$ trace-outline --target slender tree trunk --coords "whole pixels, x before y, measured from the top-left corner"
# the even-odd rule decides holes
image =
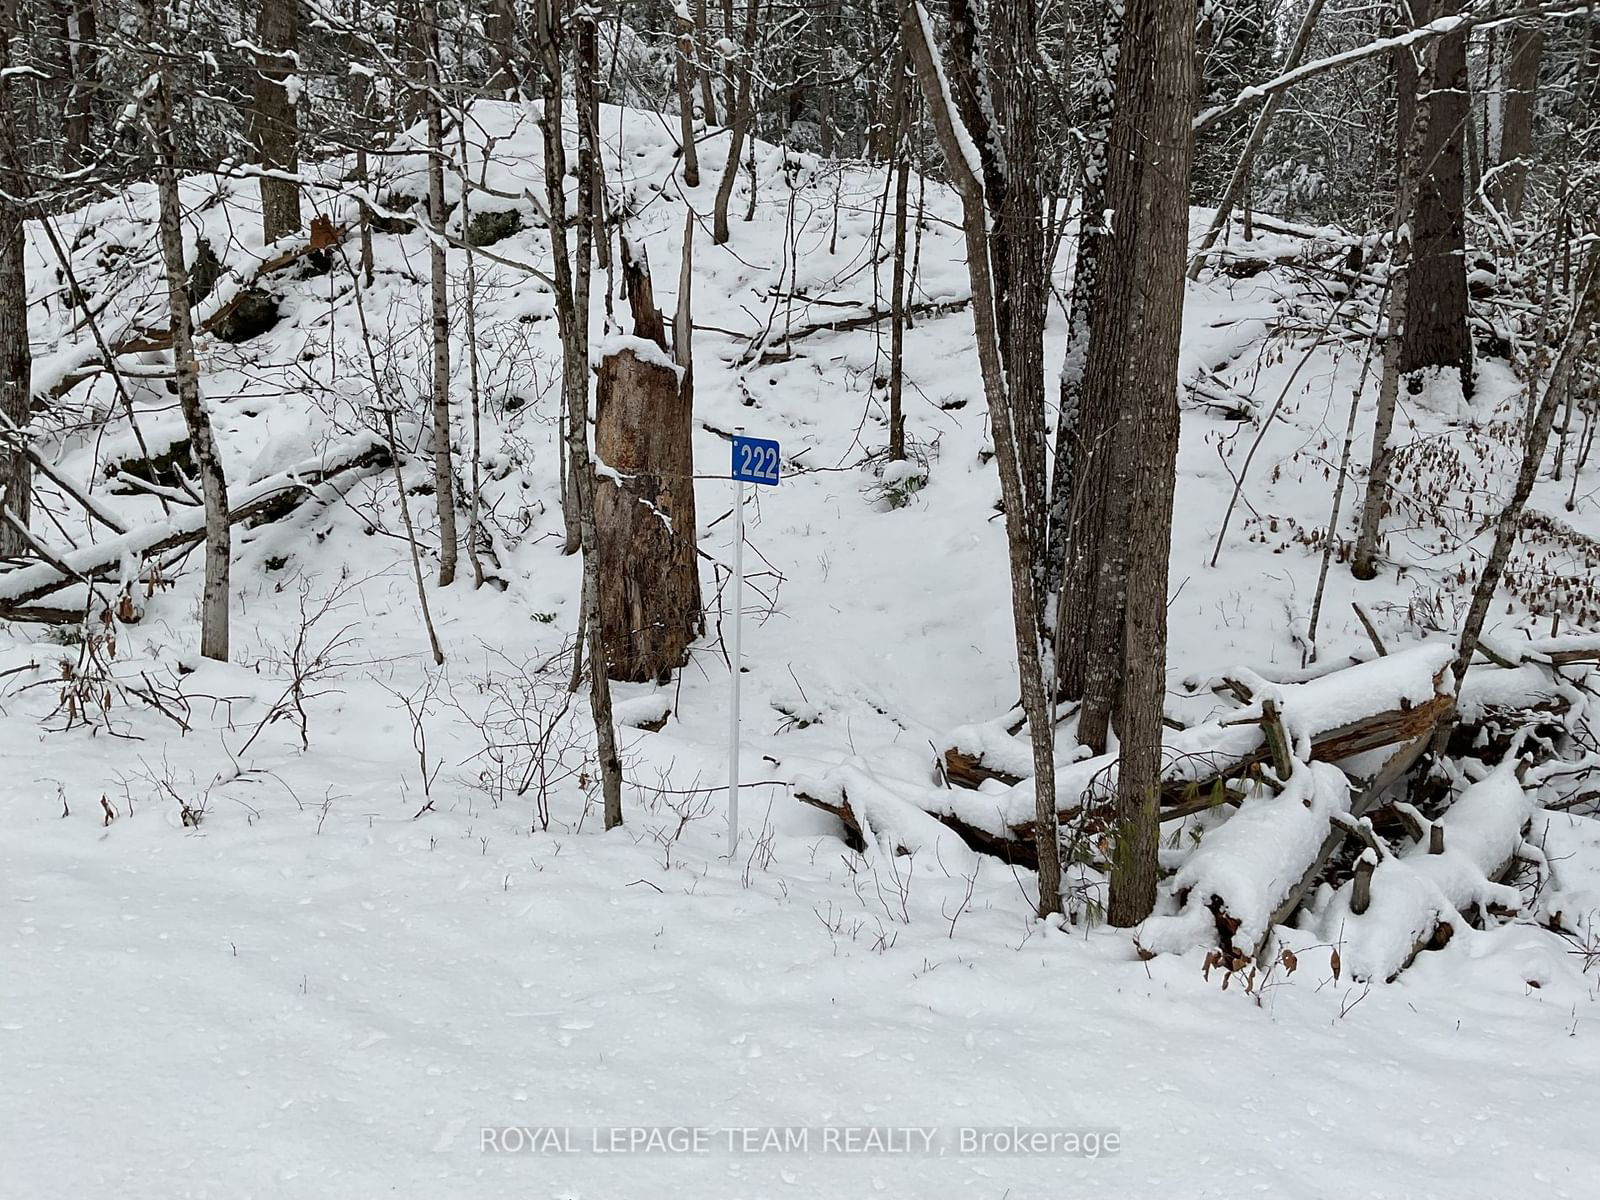
[[[351,71],[348,76],[349,86],[349,100],[357,144],[355,159],[355,181],[365,190],[371,182],[367,145],[378,127],[375,118],[375,90],[371,76],[364,71]],[[358,202],[358,231],[361,280],[369,290],[374,284],[375,264],[370,207],[364,198]],[[358,6],[356,13],[358,21],[360,11]]]
[[[1044,570],[1047,533],[1047,465],[1043,342],[1049,279],[1044,224],[1044,189],[1038,94],[1046,82],[1039,56],[1038,0],[992,0],[988,10],[994,101],[1000,128],[996,132],[1005,181],[1004,192],[992,209],[991,236],[1003,242],[1004,252],[996,260],[999,287],[997,308],[1014,434],[1016,438],[1037,597],[1048,593]]]
[[[617,750],[600,605],[602,570],[595,519],[596,505],[594,472],[589,450],[589,296],[594,212],[592,186],[598,147],[580,122],[578,205],[574,247],[569,251],[563,181],[567,170],[562,130],[562,0],[539,0],[535,7],[542,83],[544,161],[558,323],[563,349],[563,401],[568,459],[583,556],[582,627],[589,654],[590,702],[596,733],[606,829],[622,824],[620,757]],[[586,34],[580,30],[576,71],[591,87],[596,69],[592,18],[587,12],[574,18],[591,25]]]
[[[896,116],[897,134],[895,144],[896,165],[891,312],[888,454],[889,460],[898,461],[905,459],[905,428],[903,406],[904,363],[904,337],[906,324],[907,294],[906,259],[910,162],[908,144],[910,97],[904,97]]]
[[[437,0],[422,0],[422,35],[426,46],[422,100],[429,149],[428,180],[429,221],[434,234],[430,244],[432,454],[434,462],[435,494],[440,526],[440,554],[439,587],[449,586],[454,580],[459,559],[450,417],[450,362],[447,257],[443,237],[447,218],[444,195],[443,130],[441,98]]]
[[[1531,153],[1538,80],[1545,38],[1544,22],[1535,20],[1515,25],[1505,43],[1501,66],[1501,99],[1500,146],[1493,148],[1494,162],[1501,168],[1493,183],[1491,196],[1510,221],[1520,218],[1523,208],[1528,170],[1527,157]]]
[[[484,585],[485,578],[480,551],[482,528],[480,520],[482,485],[481,475],[482,453],[482,395],[479,346],[477,341],[478,285],[475,253],[469,247],[465,257],[463,309],[468,369],[468,384],[471,425],[471,452],[466,545],[476,590]],[[469,175],[468,107],[465,100],[456,118],[462,168],[461,224],[464,229],[470,228],[472,187]]]
[[[680,138],[684,168],[684,184],[689,187],[699,187],[700,178],[693,109],[693,25],[681,11],[677,19],[676,51],[674,63],[676,88],[680,122]]]
[[[983,180],[966,157],[970,139],[947,93],[926,12],[916,0],[898,0],[902,39],[920,84],[952,183],[962,200],[963,226],[980,369],[989,406],[1006,517],[1006,531],[1012,595],[1012,615],[1024,712],[1029,726],[1034,772],[1036,846],[1039,868],[1039,915],[1061,912],[1059,840],[1054,763],[1054,722],[1044,677],[1033,560],[1023,482],[1002,355],[988,233],[990,211]]]
[[[729,240],[728,208],[740,165],[740,156],[753,119],[753,57],[758,25],[759,0],[747,0],[745,12],[744,41],[739,63],[736,95],[731,105],[729,154],[724,167],[715,201],[713,217],[713,242],[720,246]],[[731,0],[728,9],[731,21]]]
[[[143,35],[151,49],[146,65],[153,82],[142,98],[142,117],[154,145],[159,211],[158,234],[166,278],[174,363],[179,402],[201,479],[206,516],[206,557],[201,609],[201,655],[225,662],[229,656],[229,583],[231,550],[227,485],[208,415],[200,390],[184,252],[177,162],[179,158],[172,122],[170,83],[160,55],[154,48],[164,44],[166,31],[159,22],[157,0],[139,0]]]
[[[1123,399],[1116,437],[1119,465],[1114,479],[1127,478],[1128,500],[1123,507],[1126,544],[1121,588],[1098,599],[1121,609],[1118,813],[1108,913],[1112,925],[1131,926],[1150,914],[1155,894],[1166,667],[1168,576],[1178,434],[1177,373],[1183,311],[1192,146],[1190,123],[1196,99],[1194,0],[1131,0],[1126,4],[1108,156],[1108,206],[1116,215],[1105,245],[1086,373],[1086,390],[1110,384]]]
[[[6,431],[26,429],[30,420],[31,359],[26,318],[26,284],[23,268],[23,208],[17,204],[0,201],[0,409]],[[12,441],[27,436],[23,433],[0,432],[0,504],[26,526],[31,514],[31,468],[23,447]],[[0,558],[23,555],[28,547],[20,532],[0,523]],[[14,179],[10,171],[0,172],[0,191],[10,192]]]
[[[15,6],[13,0],[0,0],[0,245],[0,415],[5,418],[0,435],[0,504],[26,528],[31,514],[31,464],[20,441],[31,418],[31,357],[27,318],[27,291],[24,267],[24,196],[32,193],[15,140],[15,127],[9,92],[10,43],[15,31]],[[25,554],[28,544],[20,531],[0,519],[0,559]]]
[[[250,113],[250,135],[263,171],[298,173],[298,132],[297,101],[300,88],[298,69],[299,0],[263,0],[257,16],[254,99]],[[302,228],[299,187],[293,180],[263,176],[259,181],[265,243],[270,244]]]

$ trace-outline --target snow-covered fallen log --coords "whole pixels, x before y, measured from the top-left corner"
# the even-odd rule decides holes
[[[1348,813],[1352,797],[1347,776],[1332,764],[1296,762],[1281,791],[1259,788],[1220,826],[1209,831],[1165,886],[1164,910],[1146,921],[1136,939],[1143,953],[1181,952],[1200,945],[1216,945],[1227,957],[1251,955],[1264,939],[1278,911],[1324,843],[1331,819]]]
[[[1356,979],[1392,980],[1425,949],[1443,947],[1461,926],[1495,911],[1514,912],[1521,906],[1518,892],[1502,883],[1514,864],[1535,807],[1519,778],[1520,765],[1515,754],[1508,754],[1486,778],[1469,786],[1421,839],[1398,854],[1365,852],[1372,869],[1362,898],[1354,880],[1338,888],[1321,917],[1322,933],[1339,947],[1345,965]]]
[[[914,853],[926,849],[950,870],[962,869],[972,853],[966,833],[947,825],[930,812],[924,792],[931,790],[901,781],[886,780],[872,772],[863,760],[857,759],[841,764],[799,770],[793,777],[792,788],[796,798],[839,817],[852,835],[850,841],[857,850],[880,848],[895,853]]]
[[[1454,652],[1447,643],[1430,643],[1295,683],[1274,683],[1243,669],[1230,676],[1243,705],[1225,715],[1183,730],[1169,730],[1164,738],[1165,776],[1163,805],[1188,808],[1221,785],[1241,779],[1273,758],[1264,723],[1269,703],[1295,756],[1309,762],[1348,763],[1374,757],[1373,772],[1390,758],[1385,748],[1411,744],[1429,733],[1454,702],[1447,672]],[[1033,799],[1028,781],[1026,743],[993,724],[966,727],[955,732],[943,762],[947,780],[968,789],[999,782],[1009,789],[1007,797],[986,789],[969,805],[959,798],[952,799],[953,813],[970,812],[971,822],[996,837],[1032,840]],[[1057,764],[1058,810],[1062,821],[1076,820],[1084,808],[1114,789],[1117,755],[1113,753]]]
[[[130,579],[140,561],[204,539],[205,513],[201,507],[176,510],[165,520],[140,527],[104,541],[63,551],[52,561],[38,561],[0,574],[0,618],[76,582],[125,573]],[[280,520],[315,495],[325,491],[340,494],[365,475],[390,465],[388,445],[374,435],[363,434],[254,483],[231,489],[229,524]]]

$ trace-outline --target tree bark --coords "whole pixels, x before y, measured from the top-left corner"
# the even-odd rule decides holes
[[[713,74],[710,65],[710,44],[707,7],[708,0],[692,0],[692,13],[694,25],[695,49],[701,95],[702,117],[708,127],[715,125],[717,121]]]
[[[910,103],[901,86],[902,101],[895,115],[896,133],[894,141],[896,164],[891,313],[890,375],[889,383],[888,456],[891,461],[905,460],[905,427],[903,405],[904,375],[904,337],[907,319],[906,239],[908,218],[908,194],[910,167],[908,140]]]
[[[231,547],[227,485],[208,416],[200,391],[181,225],[181,205],[177,170],[178,154],[172,123],[170,83],[158,48],[165,42],[156,0],[140,0],[142,31],[149,50],[146,66],[153,80],[142,100],[142,117],[154,145],[159,209],[158,235],[166,277],[174,366],[180,406],[201,478],[206,518],[206,557],[201,609],[201,655],[225,662],[229,656],[229,583]]]
[[[1420,159],[1411,180],[1414,200],[1410,216],[1412,285],[1406,289],[1399,371],[1406,376],[1427,368],[1455,368],[1459,373],[1464,394],[1471,395],[1472,351],[1468,327],[1468,295],[1466,282],[1464,148],[1468,132],[1467,31],[1447,35],[1419,51],[1423,55],[1434,54],[1433,85],[1423,86],[1412,50],[1400,50],[1396,57],[1400,103],[1399,142],[1405,146],[1413,122],[1421,121],[1425,130]],[[1413,25],[1459,13],[1462,0],[1407,0]]]
[[[1127,478],[1125,586],[1098,598],[1122,609],[1117,820],[1109,909],[1111,924],[1130,927],[1150,914],[1155,896],[1166,665],[1168,577],[1178,434],[1177,375],[1184,297],[1192,143],[1190,121],[1196,99],[1194,0],[1129,0],[1126,6],[1108,154],[1108,206],[1115,216],[1106,244],[1087,366],[1086,389],[1109,385],[1125,400],[1116,436],[1119,465],[1113,479]]]
[[[693,364],[675,361],[660,312],[655,307],[649,265],[641,250],[624,239],[621,266],[634,326],[633,341],[606,354],[599,368],[596,398],[595,454],[607,472],[596,484],[596,520],[600,561],[608,565],[600,578],[603,631],[611,677],[634,682],[664,681],[688,660],[688,647],[703,629],[696,546],[696,518],[693,487]],[[674,334],[683,335],[687,310],[680,295],[679,319],[674,321]]]
[[[299,88],[298,64],[299,0],[263,0],[257,16],[254,95],[250,115],[250,136],[263,171],[298,173],[298,132],[297,99]],[[264,241],[269,244],[302,229],[299,188],[295,181],[264,176],[259,180]]]
[[[1004,247],[995,260],[999,285],[996,310],[1026,509],[1024,515],[1035,576],[1035,595],[1045,596],[1046,499],[1047,471],[1043,340],[1048,294],[1048,267],[1044,222],[1044,185],[1037,92],[1045,84],[1040,62],[1037,0],[993,0],[989,8],[991,73],[999,128],[995,133],[1005,182],[1002,196],[992,200],[991,236]]]
[[[440,531],[439,587],[453,584],[459,559],[450,417],[450,362],[447,257],[443,239],[447,216],[444,197],[443,128],[441,98],[437,0],[422,0],[422,36],[425,40],[424,85],[421,98],[427,129],[428,157],[428,212],[434,236],[430,239],[431,369],[432,445],[435,491]]]
[[[31,357],[27,318],[27,291],[24,264],[26,210],[22,199],[32,191],[16,143],[8,76],[0,74],[0,195],[0,414],[6,418],[0,438],[0,504],[26,528],[30,519],[32,479],[30,461],[22,445],[12,443],[26,436],[23,432],[31,418]],[[10,43],[16,31],[14,0],[0,0],[0,73],[10,67]],[[8,523],[0,522],[0,558],[20,556],[28,551],[25,537]]]

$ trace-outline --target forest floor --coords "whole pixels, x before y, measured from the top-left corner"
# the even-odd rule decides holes
[[[923,789],[954,729],[1000,716],[1016,701],[1005,556],[951,198],[930,184],[916,302],[931,307],[907,338],[907,420],[924,473],[882,476],[887,327],[782,335],[883,305],[888,269],[871,258],[884,174],[760,147],[754,221],[742,179],[730,246],[695,243],[698,504],[709,630],[672,686],[620,685],[627,824],[602,832],[583,704],[564,708],[579,564],[563,555],[555,447],[558,355],[548,294],[509,264],[486,267],[482,337],[484,494],[503,588],[428,587],[447,665],[430,662],[391,474],[236,539],[233,662],[197,659],[198,553],[118,633],[109,709],[75,721],[60,707],[62,667],[84,653],[69,631],[0,623],[0,1187],[8,1197],[644,1196],[1223,1197],[1590,1197],[1600,1165],[1588,1128],[1600,1065],[1600,955],[1520,921],[1462,933],[1387,985],[1354,982],[1319,932],[1281,930],[1299,965],[1245,982],[1205,970],[1200,952],[1140,960],[1126,931],[1034,920],[1032,876],[939,838],[913,856],[848,850],[836,820],[793,799],[796,777],[847,768],[891,795]],[[1186,400],[1173,553],[1170,676],[1176,705],[1186,678],[1301,663],[1331,489],[1374,301],[1303,265],[1324,231],[1263,235],[1249,255],[1298,261],[1190,286],[1183,378],[1248,401],[1252,421]],[[273,280],[282,318],[250,341],[206,344],[203,379],[232,481],[256,480],[369,428],[380,389],[413,415],[426,382],[426,243],[416,232],[378,238],[378,281],[357,313],[344,267]],[[1485,358],[1471,402],[1442,388],[1405,400],[1400,505],[1388,521],[1390,570],[1364,585],[1333,563],[1318,644],[1322,659],[1371,655],[1356,599],[1392,648],[1449,636],[1471,590],[1472,522],[1509,486],[1522,400],[1510,366]],[[724,845],[728,673],[720,639],[731,530],[726,433],[738,427],[783,443],[785,480],[749,500],[741,848]],[[684,215],[669,132],[656,115],[607,110],[608,164],[667,311],[674,305]],[[1600,516],[1591,466],[1566,510],[1568,480],[1541,482],[1532,504],[1567,532],[1524,547],[1492,622],[1514,637],[1557,588],[1582,625]],[[84,285],[130,328],[158,302],[147,191],[61,218]],[[133,445],[104,375],[76,389],[50,445],[61,470],[86,483]],[[1528,839],[1545,848],[1567,913],[1600,911],[1600,820],[1541,812]],[[506,195],[540,189],[538,141],[521,109],[483,105],[470,173]],[[223,264],[249,269],[254,186],[201,176],[184,193]],[[42,235],[29,249],[40,377],[85,362]],[[589,1131],[655,1126],[714,1130],[699,1152],[600,1153]],[[974,1150],[961,1132],[1015,1127],[1084,1134],[1075,1154]],[[509,1126],[571,1129],[572,1150],[495,1154],[482,1131]],[[146,441],[171,440],[178,413],[159,381],[130,380]],[[526,209],[523,229],[491,248],[505,263],[545,264],[549,245]],[[808,1129],[808,1152],[730,1147],[728,1130]],[[404,466],[420,537],[438,545],[425,460]],[[822,1132],[894,1127],[914,1153],[850,1149]],[[457,320],[457,455],[470,454],[463,322]],[[708,213],[726,137],[705,143],[695,211]],[[151,496],[101,496],[130,523],[163,519]],[[119,689],[160,686],[187,730]],[[1210,566],[1233,487],[1264,424],[1236,512]],[[415,195],[420,159],[400,159],[386,195]],[[515,793],[540,738],[550,777]],[[359,331],[365,318],[381,369],[375,384]],[[1054,311],[1047,344],[1059,359],[1064,318]],[[416,446],[423,427],[406,415],[399,440]],[[1371,381],[1355,428],[1371,428]]]

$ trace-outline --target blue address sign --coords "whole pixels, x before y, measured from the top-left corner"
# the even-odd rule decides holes
[[[779,443],[773,440],[735,435],[732,440],[732,479],[739,481],[771,486],[779,484],[781,463]]]

